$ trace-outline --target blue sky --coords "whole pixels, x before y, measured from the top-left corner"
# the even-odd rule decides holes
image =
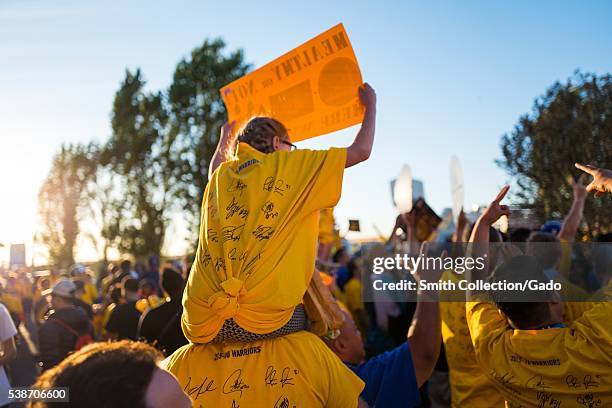
[[[36,196],[55,150],[65,141],[105,140],[110,132],[109,116],[113,96],[127,68],[142,68],[150,91],[168,87],[176,63],[207,37],[223,37],[229,49],[244,48],[247,61],[258,67],[341,21],[349,34],[365,80],[375,87],[378,97],[377,133],[374,151],[369,161],[346,172],[342,199],[335,213],[343,232],[347,229],[347,218],[360,218],[364,233],[356,236],[374,235],[373,223],[387,233],[396,214],[390,199],[389,181],[398,174],[403,163],[410,164],[414,177],[424,182],[426,198],[437,211],[451,205],[449,163],[451,155],[458,155],[464,171],[466,206],[489,201],[509,178],[493,162],[500,157],[499,141],[502,134],[511,130],[520,115],[530,110],[534,99],[555,81],[567,79],[576,68],[601,74],[612,71],[612,2],[517,1],[511,2],[312,1],[296,2],[227,2],[196,1],[170,2],[138,1],[118,2],[0,0],[0,184],[4,192],[0,205],[0,243],[29,241],[36,226]],[[357,127],[300,144],[317,148],[350,144]],[[0,249],[0,263],[7,251]],[[171,231],[181,233],[180,224]],[[81,257],[92,256],[84,249]]]

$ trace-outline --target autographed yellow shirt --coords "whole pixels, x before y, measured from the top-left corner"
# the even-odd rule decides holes
[[[486,376],[484,371],[477,362],[468,329],[465,310],[465,302],[443,301],[440,304],[441,330],[449,372],[449,379],[451,394],[451,403],[453,407],[504,407],[504,399]],[[441,280],[446,281],[458,282],[462,278],[449,269],[442,274]],[[460,291],[448,292],[448,299],[457,299]]]
[[[318,337],[308,332],[298,332],[286,336],[250,343],[236,344],[190,344],[182,347],[165,360],[165,368],[176,376],[183,389],[191,398],[195,407],[300,407],[311,408],[320,407],[355,408],[364,384]]]
[[[297,150],[292,152],[278,151],[265,155],[245,143],[239,143],[236,159],[221,164],[213,174],[204,192],[200,238],[195,260],[183,296],[182,326],[186,337],[193,343],[207,343],[214,339],[226,319],[232,318],[242,328],[253,333],[265,334],[280,328],[288,322],[296,306],[301,302],[314,270],[320,209],[334,206],[340,198],[343,174],[346,161],[346,149],[333,148],[327,151]]]
[[[482,302],[468,302],[466,306],[467,318],[476,357],[487,375],[504,397],[509,407],[603,407],[612,406],[612,325],[610,321],[612,314],[612,302],[597,303],[566,327],[537,330],[518,330],[510,328],[493,304]]]

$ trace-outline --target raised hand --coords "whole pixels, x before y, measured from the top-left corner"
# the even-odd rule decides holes
[[[607,169],[600,168],[590,165],[586,164],[575,163],[575,167],[593,176],[593,181],[586,187],[586,191],[591,192],[595,192],[595,196],[598,197],[602,196],[606,192],[612,193],[612,171]]]
[[[359,96],[361,101],[367,110],[375,109],[376,103],[376,94],[374,90],[368,83],[364,83],[363,85],[359,87]]]
[[[486,209],[485,209],[480,217],[480,220],[490,226],[497,221],[500,217],[504,215],[508,216],[510,213],[509,206],[500,204],[500,203],[504,198],[509,190],[510,187],[508,185],[503,188],[497,196]]]

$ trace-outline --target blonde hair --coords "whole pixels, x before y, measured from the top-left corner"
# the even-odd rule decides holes
[[[274,151],[273,142],[273,137],[278,136],[281,140],[285,140],[289,139],[287,129],[282,123],[275,119],[270,117],[253,117],[246,123],[238,133],[236,143],[246,143],[257,150],[264,153],[271,153]]]

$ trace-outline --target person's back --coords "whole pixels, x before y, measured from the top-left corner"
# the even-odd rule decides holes
[[[118,304],[112,311],[108,321],[105,326],[106,331],[115,335],[115,339],[120,340],[124,339],[137,340],[137,329],[141,314],[136,308],[136,301],[132,300],[125,303]]]
[[[150,343],[167,355],[172,353],[181,346],[187,344],[187,340],[182,332],[180,320],[181,320],[182,306],[180,298],[176,298],[168,301],[158,306],[148,310],[141,316],[138,332],[138,336]]]
[[[376,96],[372,88],[365,83],[358,91],[365,108],[363,124],[352,145],[347,148],[332,148],[325,151],[293,150],[294,146],[284,125],[270,117],[254,117],[239,131],[235,158],[225,162],[231,141],[230,128],[223,125],[221,137],[209,169],[209,180],[204,193],[199,245],[183,298],[182,328],[187,338],[194,343],[253,340],[295,332],[307,328],[306,316],[301,304],[312,277],[315,263],[319,215],[321,209],[334,206],[340,198],[344,169],[366,160],[371,153],[374,136]]]
[[[340,196],[342,180],[346,159],[346,149],[332,149],[328,151],[299,150],[294,152],[276,151],[268,154],[260,152],[246,143],[240,143],[237,154],[238,159],[221,164],[206,187],[202,230],[196,260],[190,276],[184,298],[183,328],[189,340],[200,343],[212,341],[221,329],[225,321],[231,318],[242,328],[252,333],[264,334],[279,329],[292,317],[295,307],[300,304],[314,270],[319,209],[335,205]],[[279,290],[283,295],[274,296]]]
[[[121,283],[121,293],[125,302],[116,305],[112,311],[105,325],[105,329],[111,338],[117,340],[128,339],[133,340],[137,340],[137,334],[138,326],[141,314],[138,310],[136,306],[138,299],[138,281],[130,277],[126,277]]]
[[[184,391],[192,398],[194,407],[204,406],[287,407],[357,407],[359,394],[363,388],[363,382],[345,366],[321,340],[311,333],[303,331],[272,339],[240,344],[190,344],[182,347],[166,360],[166,369],[176,376]]]
[[[612,378],[610,370],[612,366],[612,325],[609,320],[612,315],[612,302],[590,303],[564,303],[557,301],[558,295],[553,292],[529,293],[529,296],[538,296],[540,301],[518,302],[515,293],[498,291],[491,294],[496,303],[473,301],[466,304],[467,320],[476,358],[489,379],[503,395],[509,406],[537,407],[550,406],[582,406],[600,407],[612,405]],[[507,281],[511,282],[520,281],[527,276],[539,283],[547,280],[534,257],[520,256],[507,261],[497,268],[492,278],[493,282]],[[571,322],[565,325],[562,320]]]
[[[39,332],[39,341],[40,349],[39,360],[43,370],[48,369],[56,365],[66,357],[70,352],[74,351],[78,337],[82,335],[90,334],[91,329],[89,320],[83,309],[72,306],[68,306],[54,311],[41,326]]]

